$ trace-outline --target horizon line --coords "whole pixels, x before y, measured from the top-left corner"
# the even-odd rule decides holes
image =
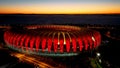
[[[120,14],[120,13],[81,13],[75,14],[77,13],[73,14],[75,13],[71,14],[73,13],[68,14],[70,13],[66,14],[68,13],[0,13],[1,15],[4,14],[2,15],[7,14],[25,14],[25,15],[29,14],[38,15],[36,14],[40,15],[38,14],[43,15],[58,15],[56,14],[61,15],[77,15],[82,14],[80,15],[84,14],[82,15],[87,14]]]

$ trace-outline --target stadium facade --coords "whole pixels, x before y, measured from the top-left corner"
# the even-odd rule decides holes
[[[23,28],[25,29],[18,30],[10,29],[5,31],[4,35],[4,39],[8,47],[18,51],[26,53],[39,55],[52,56],[71,56],[76,55],[84,51],[89,51],[94,49],[100,45],[101,41],[101,36],[99,32],[94,30],[83,28],[78,27],[74,26],[62,25],[37,25],[33,26],[27,26]]]

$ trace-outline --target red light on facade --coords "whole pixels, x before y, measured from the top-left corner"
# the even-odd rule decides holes
[[[85,47],[85,50],[89,49],[88,48],[88,43],[86,38],[83,38],[84,43]]]
[[[41,51],[45,53],[46,51],[50,53],[52,52],[56,53],[60,52],[61,53],[68,52],[66,53],[75,52],[80,52],[84,50],[90,50],[95,48],[99,45],[100,45],[101,40],[101,36],[99,32],[83,28],[76,27],[72,26],[62,26],[58,25],[60,26],[50,25],[42,25],[40,26],[30,26],[25,28],[27,28],[26,32],[22,33],[22,30],[19,31],[19,30],[15,32],[16,31],[9,30],[4,33],[4,39],[6,43],[7,43],[9,47],[10,46],[12,45],[12,46],[20,49],[25,48],[24,50],[28,50],[29,47],[30,49],[30,51],[37,50],[33,52],[41,52]],[[34,34],[31,33],[35,32],[34,33]]]
[[[10,37],[9,41],[12,46],[12,40],[13,42],[14,35],[11,35],[11,39]]]
[[[16,41],[16,46],[19,47],[20,45],[20,39],[22,38],[22,34],[21,36],[20,34]]]
[[[66,51],[69,52],[70,52],[70,39],[68,38],[66,38]]]
[[[72,42],[73,48],[73,52],[76,52],[76,38],[72,38]]]
[[[63,36],[60,35],[60,51],[62,54],[64,50],[63,49],[64,43]]]
[[[52,43],[52,39],[51,41],[52,38],[48,38],[48,52],[51,52]]]
[[[87,36],[87,37],[89,44],[88,44],[90,48],[91,49],[92,49],[93,41],[92,42],[92,37],[91,36]]]
[[[53,44],[54,48],[54,52],[57,52],[58,48],[58,38],[54,37],[54,43]]]
[[[38,52],[40,45],[40,37],[38,36],[37,35],[35,43],[36,47],[36,51]]]
[[[17,39],[17,37],[20,35],[16,34],[13,39],[12,44],[12,45],[16,46],[15,43]]]
[[[33,46],[36,46],[34,45],[35,39],[35,37],[32,37],[30,41],[30,49],[33,50]]]
[[[82,40],[79,36],[78,41],[80,51],[82,51],[83,47],[83,46]]]
[[[27,36],[26,40],[25,41],[25,45],[27,51],[28,49],[28,45],[30,40],[30,36]]]
[[[24,41],[27,36],[25,34],[21,39],[20,44],[21,49],[22,48],[24,43]],[[19,38],[18,42],[20,40]]]
[[[44,53],[44,50],[46,46],[46,38],[43,38],[42,41],[42,50]]]

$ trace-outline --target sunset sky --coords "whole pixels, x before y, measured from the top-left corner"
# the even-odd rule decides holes
[[[0,14],[11,13],[16,13],[31,14],[101,14],[116,13],[120,13],[120,0],[0,0]]]

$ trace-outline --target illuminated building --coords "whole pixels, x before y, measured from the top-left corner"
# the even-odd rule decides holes
[[[100,33],[94,30],[83,28],[78,27],[74,26],[56,25],[37,25],[35,26],[28,26],[21,30],[7,30],[4,34],[4,39],[7,44],[7,46],[15,50],[26,53],[41,55],[50,56],[67,56],[76,55],[81,52],[84,51],[89,51],[94,49],[100,45],[101,41],[101,37]]]

